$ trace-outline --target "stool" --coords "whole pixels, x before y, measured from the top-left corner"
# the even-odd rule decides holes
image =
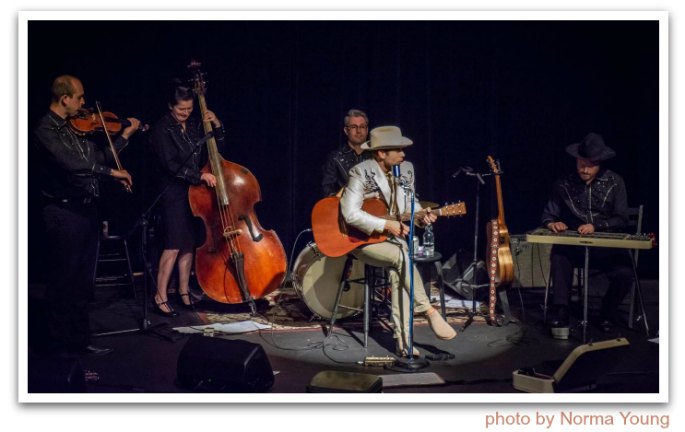
[[[446,311],[444,289],[444,284],[441,260],[442,256],[440,252],[435,251],[433,257],[417,256],[414,257],[414,262],[417,266],[424,282],[424,286],[427,295],[430,301],[431,274],[429,272],[429,277],[424,277],[428,270],[434,269],[436,274],[438,287],[439,288],[441,309],[442,316],[446,319]],[[433,263],[433,266],[428,266]]]
[[[102,233],[99,239],[96,251],[96,264],[93,278],[95,287],[130,286],[132,297],[136,297],[135,287],[133,274],[127,242],[123,236],[110,235]]]
[[[353,261],[357,258],[348,254],[343,270],[329,326],[329,336],[332,332],[337,318],[337,313],[339,308],[343,308],[363,312],[364,316],[364,321],[363,325],[364,331],[364,335],[363,346],[366,348],[368,344],[368,336],[372,297],[371,295],[377,287],[387,285],[387,278],[378,276],[375,272],[376,267],[364,264],[364,278],[354,279],[350,279],[350,275]],[[340,302],[343,292],[350,289],[350,283],[364,284],[364,304],[362,309],[340,304]]]

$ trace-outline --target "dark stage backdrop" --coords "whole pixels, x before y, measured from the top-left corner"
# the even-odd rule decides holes
[[[372,126],[395,124],[416,143],[406,153],[416,166],[420,199],[439,202],[465,200],[470,214],[461,219],[440,221],[436,228],[437,247],[447,256],[458,250],[473,250],[474,178],[450,176],[462,165],[486,172],[488,153],[501,161],[506,219],[510,233],[519,234],[536,227],[552,180],[574,169],[574,161],[563,149],[591,131],[599,132],[618,155],[608,165],[626,178],[630,205],[646,205],[645,231],[658,231],[659,197],[658,22],[600,21],[428,22],[360,22],[340,21],[296,22],[223,21],[219,22],[34,22],[29,22],[29,122],[30,126],[47,110],[51,81],[66,72],[82,79],[89,107],[98,99],[106,110],[152,123],[166,112],[164,92],[171,77],[187,78],[186,66],[192,58],[201,61],[208,81],[208,105],[225,123],[229,148],[224,157],[250,169],[260,182],[263,201],[255,207],[261,225],[278,233],[289,255],[297,233],[310,226],[310,208],[320,197],[320,166],[327,153],[344,142],[342,119],[349,107],[367,111]],[[101,210],[114,231],[127,232],[155,195],[147,175],[152,165],[143,134],[138,134],[121,156],[123,165],[133,174],[135,192],[132,196],[112,187]],[[33,160],[29,156],[30,226],[30,279],[41,279],[42,227]],[[492,182],[489,177],[482,194],[480,251],[483,255],[484,223],[497,214]],[[657,276],[657,250],[640,255],[641,272],[648,276]],[[295,249],[297,253],[311,238],[307,233]]]

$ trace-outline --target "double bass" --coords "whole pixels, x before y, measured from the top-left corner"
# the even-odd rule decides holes
[[[495,177],[498,208],[498,217],[489,221],[487,225],[487,255],[486,255],[489,280],[489,322],[494,325],[499,325],[495,312],[497,288],[506,287],[512,283],[514,278],[513,264],[513,260],[510,248],[510,238],[508,230],[505,223],[502,189],[500,177],[501,171],[499,165],[491,156],[487,156],[487,161]]]
[[[198,282],[204,292],[215,301],[228,304],[249,303],[252,314],[257,314],[254,301],[276,290],[285,278],[287,262],[284,247],[274,230],[265,231],[261,226],[254,210],[254,205],[262,200],[259,182],[247,168],[222,158],[214,138],[210,136],[207,142],[209,160],[202,172],[211,172],[216,178],[216,185],[213,189],[203,184],[190,187],[188,195],[192,212],[204,222],[206,236],[204,244],[196,250],[195,269]],[[206,88],[199,63],[193,61],[188,67],[192,73],[193,90],[197,96],[205,133],[209,135],[212,130],[211,122],[204,120],[207,107],[205,96]]]

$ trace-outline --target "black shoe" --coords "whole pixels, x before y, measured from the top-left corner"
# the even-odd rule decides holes
[[[599,325],[601,330],[606,333],[610,333],[614,331],[614,324],[609,320],[604,319]]]
[[[194,300],[190,292],[182,293],[179,291],[180,302],[182,306],[183,307],[189,310],[193,310],[195,309],[195,305]],[[189,303],[185,303],[184,300],[187,299]]]
[[[168,317],[174,317],[178,316],[178,314],[171,306],[167,301],[159,302],[157,302],[157,294],[153,299],[154,303],[156,307],[156,312],[163,316]],[[169,310],[167,311],[166,311],[161,307],[165,306]]]
[[[107,355],[113,352],[113,348],[96,347],[98,346],[89,345],[83,349],[80,353],[85,356],[94,357]]]

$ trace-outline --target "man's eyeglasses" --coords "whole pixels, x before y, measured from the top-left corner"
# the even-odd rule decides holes
[[[361,130],[359,131],[364,131],[368,129],[368,126],[366,125],[359,125],[361,126],[355,125],[349,125],[351,126],[346,126],[348,130],[354,131]]]

